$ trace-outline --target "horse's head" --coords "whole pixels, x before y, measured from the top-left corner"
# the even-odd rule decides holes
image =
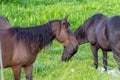
[[[64,45],[64,50],[62,56],[62,60],[65,61],[69,60],[77,51],[78,45],[78,43],[72,31],[71,31],[69,22],[67,21],[68,17],[66,16],[64,19],[56,21],[57,22],[51,23],[52,27],[53,34],[54,34],[56,39],[58,39],[56,40]]]

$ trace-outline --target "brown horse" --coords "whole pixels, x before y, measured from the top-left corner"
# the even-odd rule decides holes
[[[63,59],[67,59],[68,57],[64,54],[71,55],[75,53],[77,51],[78,43],[76,39],[69,26],[70,26],[69,22],[67,21],[67,17],[65,18],[61,20],[54,20],[50,21],[47,23],[40,25],[30,27],[26,28],[15,27],[7,29],[1,30],[0,33],[0,38],[2,50],[2,54],[3,66],[4,68],[11,67],[13,71],[14,77],[15,80],[19,80],[20,78],[20,76],[21,68],[24,67],[26,75],[26,79],[28,80],[32,80],[32,70],[33,64],[39,51],[52,41],[54,38],[59,42],[63,44],[65,48],[64,48],[66,52],[66,48],[70,48],[68,49],[72,52],[68,53],[63,53]],[[68,56],[70,57],[72,56]]]
[[[91,46],[91,48],[94,58],[94,64],[97,69],[98,67],[98,53],[97,53],[99,48],[102,49],[103,53],[103,64],[106,71],[107,69],[107,51],[111,51],[111,47],[110,49],[109,44],[107,37],[108,37],[106,33],[106,22],[108,18],[102,14],[98,13],[99,14],[96,14],[91,17],[85,21],[83,25],[82,25],[77,29],[76,29],[74,33],[76,37],[76,38],[78,41],[79,45],[89,42]]]
[[[7,18],[0,15],[0,29],[5,29],[10,28],[10,25]]]

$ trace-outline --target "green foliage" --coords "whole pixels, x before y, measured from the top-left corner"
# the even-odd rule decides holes
[[[119,15],[120,13],[120,9],[119,3],[120,5],[120,0],[0,0],[0,14],[7,17],[9,19],[11,26],[15,27],[16,26],[21,26],[21,27],[33,25],[42,24],[50,20],[59,18],[63,18],[67,15],[69,15],[69,20],[71,24],[71,28],[73,31],[82,24],[83,24],[84,21],[91,16],[96,13],[102,13],[107,16]],[[53,45],[51,48],[49,47],[39,52],[39,54],[34,64],[33,71],[33,80],[119,80],[120,78],[120,77],[115,76],[110,74],[107,74],[107,72],[101,73],[97,70],[93,68],[93,57],[91,51],[89,47],[89,44],[81,45],[76,55],[75,54],[69,62],[62,62],[61,60],[62,50],[63,48],[61,44],[54,40]],[[113,57],[112,53],[108,53],[108,60],[109,64],[108,64],[110,68],[117,68],[117,65]],[[10,69],[5,69],[5,80],[13,80],[12,70]],[[102,54],[100,50],[99,53],[99,65],[102,66]],[[24,71],[22,71],[21,76],[22,79],[20,80],[25,80],[25,75]]]

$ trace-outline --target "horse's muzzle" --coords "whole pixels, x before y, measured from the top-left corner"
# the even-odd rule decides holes
[[[64,49],[62,57],[62,61],[68,61],[77,51],[78,50],[78,46],[70,48],[68,47],[64,47]]]

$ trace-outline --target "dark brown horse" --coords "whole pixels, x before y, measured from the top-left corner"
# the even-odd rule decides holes
[[[17,27],[6,29],[0,31],[0,38],[2,49],[2,54],[3,66],[4,68],[11,67],[13,71],[14,77],[15,80],[19,80],[20,78],[20,76],[21,68],[24,67],[26,75],[26,79],[28,80],[32,80],[32,70],[33,64],[39,51],[51,42],[54,38],[59,42],[63,44],[65,48],[64,47],[64,51],[65,51],[69,52],[69,51],[66,50],[67,47],[70,52],[71,53],[63,53],[62,59],[67,59],[73,55],[71,54],[73,54],[77,51],[78,43],[76,39],[69,26],[70,26],[69,22],[67,21],[67,17],[61,20],[54,20],[50,21],[47,23],[40,25],[30,27],[26,28],[23,28]],[[69,54],[70,55],[69,57],[65,56]]]
[[[111,51],[112,49],[114,57],[117,63],[118,63],[118,67],[120,71],[120,16],[114,16],[110,18],[107,17],[102,14],[96,14],[94,15],[87,20],[86,20],[84,24],[79,27],[74,33],[78,41],[79,45],[85,43],[89,42],[91,46],[91,50],[92,50],[94,57],[94,65],[95,65],[97,69],[98,67],[98,54],[97,52],[99,48],[102,49],[103,53],[103,62],[105,70],[107,70],[107,51]]]
[[[108,38],[108,42],[110,46],[110,47],[114,54],[113,54],[116,61],[118,65],[119,71],[120,69],[120,16],[114,16],[110,18],[107,20],[106,27],[107,25],[106,30],[106,32],[108,37],[107,40]]]
[[[0,29],[5,29],[10,28],[10,25],[7,18],[0,15]]]
[[[98,53],[97,53],[99,48],[102,49],[103,53],[103,64],[106,71],[107,69],[107,51],[111,51],[111,47],[110,49],[109,44],[107,37],[108,37],[106,33],[106,22],[108,18],[102,14],[96,14],[94,15],[85,21],[83,25],[82,25],[77,29],[76,30],[74,33],[76,37],[76,38],[78,41],[79,45],[89,42],[91,46],[91,48],[94,58],[94,64],[97,69],[98,67]]]

